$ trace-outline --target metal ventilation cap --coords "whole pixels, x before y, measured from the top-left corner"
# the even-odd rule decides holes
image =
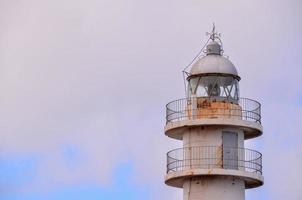
[[[212,55],[210,54],[218,55],[222,55],[222,51],[223,51],[220,44],[219,43],[215,41],[212,41],[207,45],[206,50],[206,55]]]
[[[220,37],[221,37],[220,32],[219,34],[216,30],[215,24],[213,22],[213,28],[211,32],[212,33],[207,33],[207,35],[210,35],[211,43],[210,41],[206,47],[206,55],[212,55],[210,54],[218,55],[222,55],[223,51],[222,47],[221,43],[222,44]],[[216,41],[218,40],[219,42]]]

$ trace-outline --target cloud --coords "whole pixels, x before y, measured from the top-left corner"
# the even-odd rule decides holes
[[[5,200],[19,199],[21,198],[26,200],[41,199],[57,199],[55,200],[64,199],[105,199],[109,200],[122,199],[130,199],[128,200],[143,199],[149,199],[145,197],[148,196],[148,191],[145,189],[138,186],[130,180],[134,174],[131,163],[123,163],[114,169],[115,174],[113,180],[116,180],[108,186],[102,187],[99,185],[90,183],[85,185],[79,184],[74,184],[57,188],[53,191],[49,191],[45,192],[39,190],[31,191],[21,191],[13,193],[8,192],[6,193],[1,192],[1,198]],[[9,171],[14,173],[17,171],[11,168],[10,167]],[[28,164],[31,162],[24,162]]]

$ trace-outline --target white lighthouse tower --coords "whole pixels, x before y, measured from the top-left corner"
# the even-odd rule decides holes
[[[172,150],[167,153],[167,173],[165,179],[166,184],[174,187],[183,188],[183,200],[245,200],[245,189],[254,188],[263,185],[262,166],[262,155],[257,151],[251,149],[245,148],[245,140],[257,137],[262,134],[261,117],[261,106],[259,102],[248,98],[243,98],[239,96],[239,84],[240,78],[235,67],[229,59],[223,56],[222,44],[219,36],[215,31],[215,26],[212,31],[203,56],[198,58],[192,65],[190,72],[187,72],[187,97],[168,103],[166,107],[166,119],[165,134],[171,138],[177,139],[183,141],[183,147],[178,149]]]

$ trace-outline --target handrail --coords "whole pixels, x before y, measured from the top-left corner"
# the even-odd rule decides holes
[[[166,105],[166,123],[174,122],[193,119],[221,118],[229,118],[255,122],[261,124],[261,104],[254,100],[247,98],[240,98],[236,103],[228,101],[228,98],[221,98],[217,99],[209,97],[193,97],[189,98],[186,98],[175,100],[171,102]]]
[[[214,169],[218,168],[223,169],[229,169],[245,171],[249,172],[262,174],[262,154],[257,151],[245,148],[234,148],[218,146],[195,146],[193,147],[188,147],[175,149],[167,153],[167,173],[186,170],[187,169]]]

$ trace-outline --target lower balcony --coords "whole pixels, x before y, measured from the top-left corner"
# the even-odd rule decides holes
[[[241,178],[245,180],[246,188],[250,188],[257,187],[263,184],[262,167],[262,154],[259,152],[254,150],[242,148],[231,148],[219,146],[199,146],[197,147],[191,147],[176,149],[167,153],[167,167],[166,184],[177,187],[182,187],[183,181],[187,178],[194,176],[232,176]]]

